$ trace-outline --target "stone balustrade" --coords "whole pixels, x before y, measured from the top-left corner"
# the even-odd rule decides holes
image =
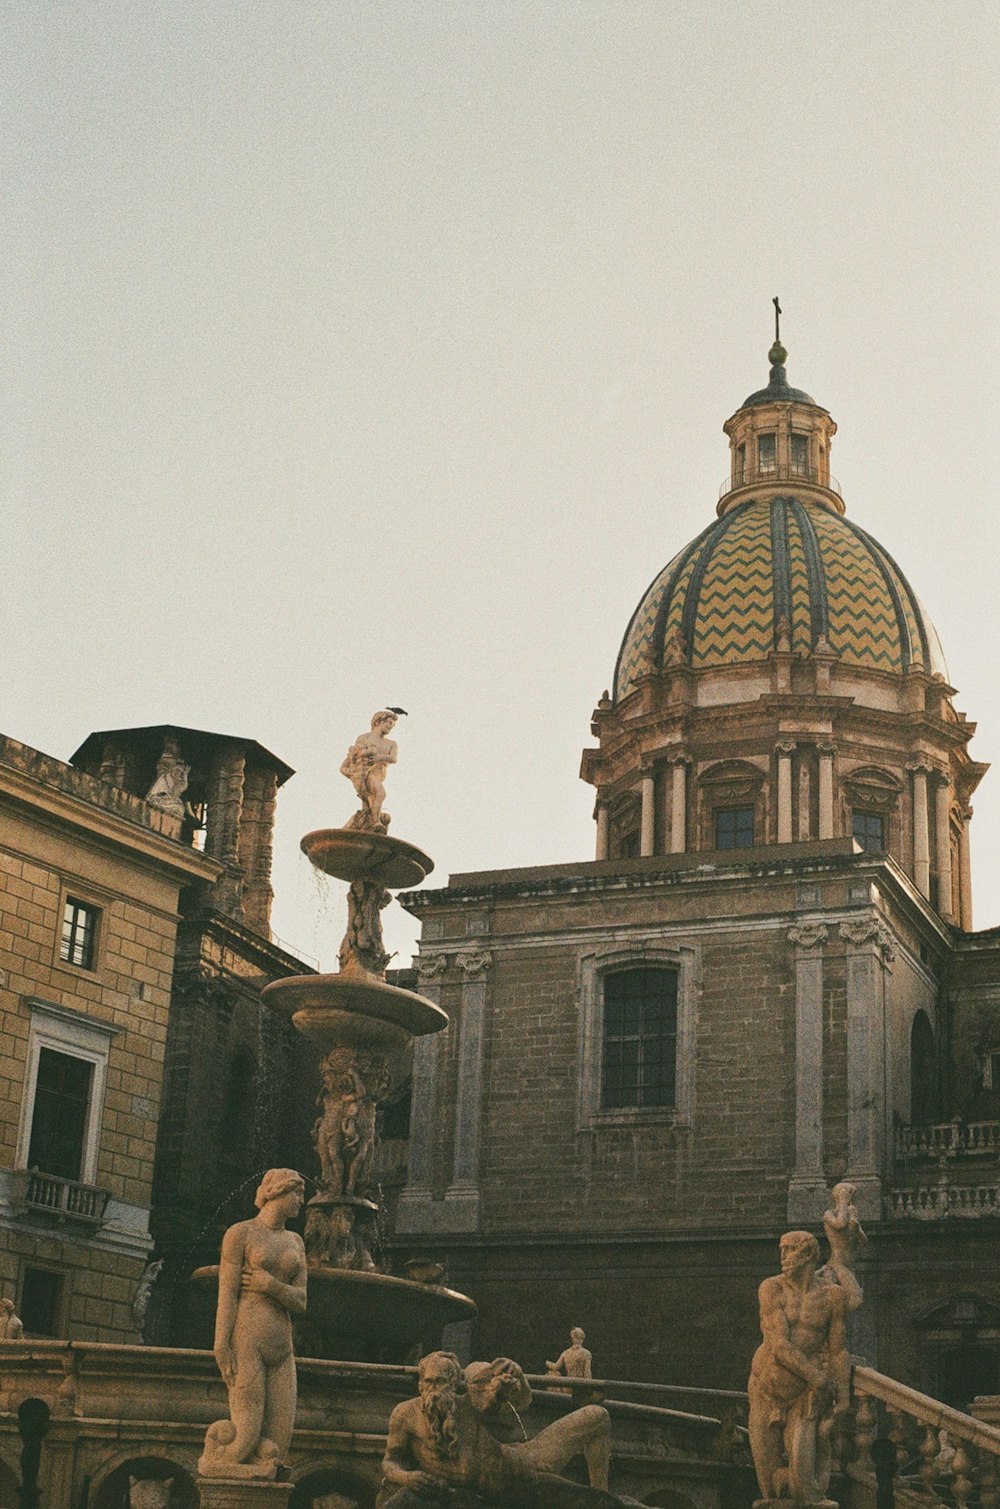
[[[914,1125],[899,1125],[896,1134],[896,1155],[898,1159],[979,1156],[1000,1156],[1000,1120],[988,1120],[969,1122],[955,1120],[936,1124]]]
[[[959,1184],[942,1181],[938,1183],[894,1187],[887,1192],[885,1200],[885,1214],[887,1219],[933,1221],[952,1218],[971,1219],[1000,1214],[1000,1182]]]
[[[857,1483],[868,1484],[879,1476],[872,1450],[877,1434],[877,1406],[882,1406],[888,1428],[881,1438],[890,1442],[895,1455],[895,1484],[917,1495],[926,1505],[946,1503],[965,1509],[973,1501],[984,1509],[997,1509],[1000,1504],[1000,1429],[967,1415],[869,1368],[857,1365],[853,1370],[852,1386],[856,1454],[846,1474]]]
[[[59,1223],[68,1222],[97,1228],[102,1224],[111,1193],[106,1189],[34,1170],[13,1170],[9,1177],[12,1207],[15,1213],[37,1215],[55,1220]]]

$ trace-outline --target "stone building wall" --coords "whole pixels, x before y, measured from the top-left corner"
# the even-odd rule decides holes
[[[0,1223],[4,1229],[0,1267],[4,1294],[19,1302],[27,1271],[60,1275],[59,1322],[81,1339],[123,1340],[136,1338],[130,1303],[150,1246],[148,1222],[178,916],[178,893],[184,882],[211,877],[217,866],[178,843],[179,825],[168,815],[9,739],[0,742],[0,1033]],[[83,1181],[108,1198],[102,1225],[70,1218],[55,1225],[43,1211],[24,1206],[26,1162],[31,1128],[33,1067],[40,1045],[94,1057]],[[61,958],[63,918],[68,897],[93,908],[96,924],[92,957],[87,968]]]

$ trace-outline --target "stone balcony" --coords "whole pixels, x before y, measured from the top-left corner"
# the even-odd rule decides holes
[[[111,1191],[34,1170],[13,1170],[9,1177],[11,1211],[16,1215],[39,1218],[47,1224],[68,1225],[95,1230],[102,1225]]]
[[[886,1192],[885,1209],[886,1219],[937,1221],[951,1218],[970,1219],[1000,1216],[1000,1120],[964,1121],[957,1118],[948,1122],[896,1127],[894,1186]]]

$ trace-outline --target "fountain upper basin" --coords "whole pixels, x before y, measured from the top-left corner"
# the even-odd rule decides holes
[[[438,1032],[448,1026],[448,1015],[437,1005],[414,993],[359,972],[290,977],[267,984],[260,994],[266,1004],[289,1013],[297,1030],[322,1047],[338,1041],[364,1048],[383,1044],[387,1051],[407,1044],[410,1038]]]
[[[433,860],[416,846],[384,834],[341,828],[330,828],[310,832],[301,839],[301,848],[316,868],[329,875],[347,882],[362,879],[377,881],[388,888],[408,888],[420,884],[434,869]]]

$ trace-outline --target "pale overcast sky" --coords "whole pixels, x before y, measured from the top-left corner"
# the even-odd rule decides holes
[[[345,821],[355,801],[337,766],[376,704],[408,707],[389,793],[395,832],[434,854],[439,882],[451,871],[592,857],[591,792],[578,779],[579,754],[631,611],[653,574],[711,518],[728,457],[721,424],[766,377],[774,293],[781,296],[790,379],[830,409],[840,426],[832,460],[851,516],[896,554],[941,634],[959,706],[980,723],[973,756],[1000,763],[997,570],[999,9],[993,0],[840,0],[779,6],[723,0],[427,0],[6,3],[0,5],[4,539],[0,702],[4,732],[65,759],[91,729],[171,722],[256,737],[299,771],[280,797],[274,923],[283,940],[331,965],[339,939],[340,904],[324,912],[297,842],[303,830]],[[973,836],[977,925],[1000,924],[1000,778],[992,771],[979,790]],[[415,929],[400,913],[386,932],[405,960]]]

